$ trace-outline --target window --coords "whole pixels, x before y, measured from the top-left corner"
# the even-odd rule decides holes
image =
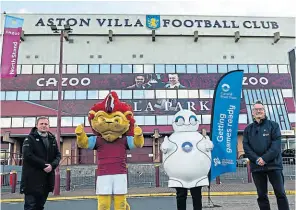
[[[291,123],[295,123],[295,116],[296,118],[295,113],[289,113],[288,116],[288,118]]]
[[[145,125],[155,125],[155,116],[144,116],[144,119]]]
[[[132,65],[122,65],[122,73],[132,73],[132,67],[133,69]]]
[[[154,65],[144,65],[144,73],[154,73]]]
[[[184,65],[176,65],[176,73],[186,73],[186,66]]]
[[[282,89],[282,93],[284,98],[289,97],[293,97],[293,93],[292,89]]]
[[[200,73],[207,73],[207,65],[197,65],[197,72]]]
[[[52,94],[53,96],[52,92],[53,91],[41,91],[41,100],[52,100]]]
[[[77,91],[76,91],[75,95],[76,93],[76,101],[78,98],[78,100],[82,99],[86,99],[87,97],[87,92],[88,91],[84,90],[79,91],[81,90]]]
[[[239,123],[247,124],[247,114],[239,114]]]
[[[132,99],[132,90],[123,90],[121,91],[122,95],[122,99]]]
[[[109,91],[107,90],[103,90],[99,91],[99,99],[105,99],[105,98],[109,93]]]
[[[175,90],[166,90],[166,92],[167,98],[172,99],[173,98],[177,98],[177,91]]]
[[[0,91],[1,93],[1,101],[5,100],[5,91]]]
[[[43,65],[33,65],[33,74],[43,74]]]
[[[23,120],[25,120],[21,117],[14,117],[16,118],[12,118],[12,126],[10,127],[16,127],[14,128],[23,127]]]
[[[29,96],[29,100],[40,100],[40,91],[30,91]]]
[[[106,64],[102,64],[101,66],[100,64],[100,73],[103,74],[110,74],[110,65]]]
[[[79,99],[77,100],[82,99],[86,99],[86,92],[87,94],[86,90],[76,90],[75,95],[76,95],[76,99]]]
[[[75,127],[81,124],[85,125],[84,124],[84,117],[73,117],[73,126],[75,126]]]
[[[99,65],[89,65],[89,73],[99,73]]]
[[[279,74],[280,73],[288,73],[288,66],[286,65],[278,65]]]
[[[32,65],[22,65],[22,74],[32,74]]]
[[[218,65],[218,73],[227,73],[228,69],[227,71],[227,65]]]
[[[208,73],[217,73],[217,65],[208,65]]]
[[[83,73],[87,74],[88,72],[88,65],[78,65],[78,73],[85,74]]]
[[[269,65],[269,67],[268,65],[269,73],[278,73],[277,65]]]
[[[68,126],[72,127],[72,117],[62,117],[61,120],[61,126],[70,127]]]
[[[88,90],[88,95],[87,99],[98,99],[98,97],[99,91],[97,90]]]
[[[144,125],[144,116],[134,116],[135,120],[137,125]]]
[[[209,98],[213,98],[214,96],[214,90],[209,90]]]
[[[71,91],[67,90],[68,91],[65,91],[64,99],[66,100],[70,100],[73,99],[71,100],[75,99],[75,91]]]
[[[77,74],[77,65],[67,65],[67,74]]]
[[[156,115],[157,125],[167,125],[168,123],[168,116],[157,116]]]
[[[202,115],[202,124],[210,124],[211,122],[211,115]]]
[[[52,95],[53,93],[52,97],[52,100],[58,100],[58,91],[53,91]],[[62,98],[63,100],[64,92],[64,91],[62,91]]]
[[[200,98],[210,98],[210,93],[209,92],[211,91],[207,90],[200,90]]]
[[[154,99],[155,98],[154,94],[154,90],[146,90],[145,89],[144,94],[145,99]]]
[[[44,68],[44,74],[54,74],[55,70],[55,65],[45,65]]]
[[[55,72],[55,74],[59,74],[59,70],[60,66],[58,65],[56,65]],[[63,65],[62,68],[62,73],[65,74],[66,74],[66,65]]]
[[[15,91],[6,91],[6,100],[16,100],[17,96],[17,92]]]
[[[35,123],[36,119],[35,117],[25,117],[24,120],[24,127],[34,127],[36,122]]]
[[[174,122],[175,118],[174,120],[175,116],[173,115],[169,115],[168,118],[168,124],[170,125]]]
[[[155,73],[165,73],[165,65],[161,64],[156,64],[155,67]]]
[[[133,68],[133,73],[143,73],[143,65],[134,65]]]
[[[249,73],[258,73],[258,69],[257,65],[249,65]]]
[[[144,90],[133,90],[133,99],[144,99]]]
[[[57,127],[57,117],[49,117],[49,121],[50,127]]]
[[[258,65],[259,71],[259,73],[268,73],[268,69],[267,65]]]
[[[166,90],[156,90],[156,98],[165,99],[166,97]]]
[[[241,70],[245,71],[244,72],[244,73],[248,73],[248,65],[238,65],[238,69]]]
[[[197,66],[192,64],[188,65],[187,66],[187,73],[196,73],[197,71]]]
[[[188,90],[188,97],[191,98],[199,98],[199,95],[198,92],[199,94],[198,90]]]
[[[228,71],[231,71],[238,70],[238,66],[235,64],[230,64],[232,65],[228,65]]]
[[[180,89],[179,91],[178,89],[178,98],[188,98],[188,92],[189,91]]]
[[[1,120],[1,127],[3,128],[7,128],[11,127],[11,118],[2,117],[0,118]]]
[[[121,90],[110,90],[117,93],[119,99],[123,99],[121,97]]]
[[[166,65],[166,73],[175,73],[176,72],[175,67],[175,65]]]
[[[121,65],[115,64],[117,65],[111,65],[111,73],[114,74],[120,74],[121,72]]]
[[[17,100],[28,100],[29,98],[29,91],[18,91],[17,98]]]
[[[21,65],[17,65],[17,73],[18,75],[21,74]]]
[[[90,126],[89,122],[88,117],[85,117],[85,126]]]

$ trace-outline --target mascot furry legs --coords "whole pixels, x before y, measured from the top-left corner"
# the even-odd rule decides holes
[[[97,154],[98,174],[96,182],[96,193],[98,196],[98,210],[110,210],[112,198],[114,198],[114,210],[125,210],[130,208],[126,200],[127,188],[126,150],[143,147],[144,143],[144,139],[141,127],[136,126],[131,106],[123,102],[120,102],[116,93],[112,91],[104,100],[104,101],[93,106],[90,111],[88,117],[94,136],[87,137],[82,125],[77,126],[75,130],[77,138],[77,145],[81,148],[96,150]]]

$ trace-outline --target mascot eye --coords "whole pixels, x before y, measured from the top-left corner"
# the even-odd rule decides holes
[[[185,120],[183,116],[179,116],[177,117],[176,117],[175,121],[176,125],[180,126],[184,124],[185,122]]]
[[[197,121],[197,117],[193,115],[192,114],[189,118],[189,121],[191,125],[196,125],[198,120]]]

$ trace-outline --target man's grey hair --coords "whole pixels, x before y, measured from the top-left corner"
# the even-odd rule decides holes
[[[258,100],[252,105],[252,109],[254,109],[254,106],[257,104],[261,104],[262,105],[264,110],[265,110],[265,106],[262,101]]]
[[[43,119],[44,119],[48,120],[48,124],[49,124],[49,117],[45,116],[41,116],[39,117],[38,117],[36,121],[36,125],[38,125],[39,121]]]

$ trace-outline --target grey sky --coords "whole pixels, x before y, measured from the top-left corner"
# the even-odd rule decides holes
[[[1,0],[1,14],[4,10],[8,13],[57,13],[62,14],[66,13],[79,14],[83,13],[102,14],[165,14],[188,15],[192,14],[197,15],[218,15],[235,16],[263,16],[286,17],[292,16],[296,18],[296,0],[259,0],[206,0],[184,1],[102,1],[52,1],[11,1],[13,0],[5,1]]]

